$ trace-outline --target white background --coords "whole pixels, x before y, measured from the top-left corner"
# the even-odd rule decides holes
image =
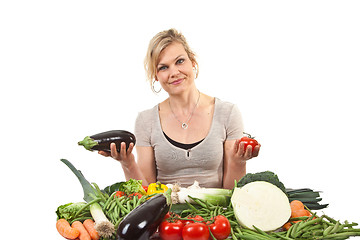
[[[360,181],[358,163],[360,159],[359,148],[360,120],[358,106],[360,100],[358,82],[360,78],[360,5],[358,1],[210,1],[200,3],[193,1],[62,1],[1,1],[0,6],[0,20],[1,138],[1,218],[2,238],[22,239],[22,235],[32,239],[62,239],[55,229],[55,210],[60,204],[82,201],[82,190],[77,179],[59,159],[66,158],[82,171],[86,178],[102,187],[124,180],[120,164],[76,145],[83,137],[111,129],[122,129],[132,131],[137,113],[165,99],[166,93],[154,95],[145,79],[143,61],[149,40],[158,32],[173,27],[181,31],[197,54],[201,72],[196,82],[200,91],[237,104],[242,113],[246,131],[252,133],[262,144],[260,156],[248,162],[248,172],[268,170],[276,172],[287,188],[309,187],[323,192],[323,202],[331,205],[323,211],[336,219],[360,222],[358,185]]]

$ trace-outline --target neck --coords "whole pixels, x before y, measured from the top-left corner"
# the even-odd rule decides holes
[[[177,112],[181,114],[185,114],[185,115],[192,111],[197,102],[199,97],[201,93],[200,92],[197,88],[194,88],[189,91],[185,93],[177,95],[170,95],[168,99],[169,102],[173,111]]]

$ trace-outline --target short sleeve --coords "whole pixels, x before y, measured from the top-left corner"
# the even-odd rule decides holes
[[[244,129],[243,123],[242,116],[237,106],[234,104],[231,110],[227,121],[226,128],[226,140],[230,140],[242,138]]]
[[[134,133],[136,138],[136,145],[139,146],[151,146],[151,119],[149,119],[149,115],[148,112],[140,112],[137,117],[135,123]]]

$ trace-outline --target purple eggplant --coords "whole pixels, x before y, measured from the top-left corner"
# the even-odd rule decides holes
[[[85,147],[85,149],[92,151],[95,150],[101,151],[110,152],[110,144],[115,142],[117,151],[120,152],[120,146],[121,142],[125,142],[126,146],[126,150],[127,150],[131,142],[135,145],[136,141],[135,135],[130,132],[122,130],[110,130],[112,131],[108,131],[100,133],[90,136],[86,136],[83,140],[78,142],[78,145],[81,145]]]
[[[154,234],[168,211],[169,211],[171,203],[170,195],[172,191],[169,189],[166,193],[162,194],[158,194],[148,200],[134,209],[128,214],[124,218],[120,223],[117,229],[116,240],[149,240],[152,235]]]

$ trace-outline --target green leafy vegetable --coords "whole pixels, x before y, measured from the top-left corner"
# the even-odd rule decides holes
[[[90,210],[88,205],[84,202],[78,202],[76,203],[69,203],[59,206],[56,211],[57,217],[58,219],[62,218],[66,219],[70,223],[76,220],[83,219],[91,218]]]
[[[95,222],[95,228],[98,232],[100,236],[104,237],[108,237],[112,236],[115,231],[114,226],[107,218],[98,202],[102,199],[100,195],[98,198],[96,189],[86,180],[82,173],[73,166],[69,161],[65,159],[61,159],[62,162],[67,165],[70,169],[76,176],[80,182],[82,186],[84,193],[84,200],[89,204],[90,208],[90,212]]]
[[[263,171],[265,172],[252,173],[248,173],[242,178],[237,182],[237,187],[241,188],[242,187],[248,183],[254,182],[257,181],[265,181],[273,184],[279,188],[286,194],[286,190],[284,184],[281,182],[276,174],[270,171]]]
[[[110,195],[114,192],[117,191],[121,191],[125,193],[127,195],[129,195],[133,193],[139,193],[143,195],[146,195],[146,192],[142,186],[142,181],[140,180],[131,179],[125,182],[118,182],[112,185],[108,186],[103,191]]]

